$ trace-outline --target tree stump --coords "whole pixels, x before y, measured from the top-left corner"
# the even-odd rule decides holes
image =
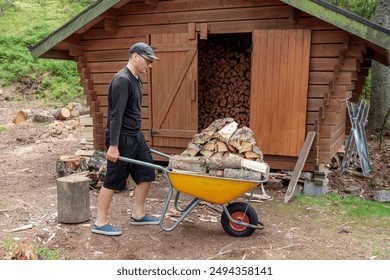
[[[57,179],[57,190],[58,212],[58,221],[62,223],[80,223],[89,220],[90,216],[89,188],[90,179],[88,177],[73,175],[70,176],[62,177]]]
[[[79,155],[61,155],[58,159],[56,163],[56,169],[58,177],[62,177],[76,173],[78,173],[89,170],[89,168],[84,157]]]

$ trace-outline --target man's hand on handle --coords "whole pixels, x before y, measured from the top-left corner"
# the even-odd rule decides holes
[[[110,146],[106,154],[106,159],[112,161],[112,162],[116,162],[118,159],[120,154],[119,153],[118,147],[116,146]]]

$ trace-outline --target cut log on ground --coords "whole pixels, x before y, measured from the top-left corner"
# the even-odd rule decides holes
[[[90,111],[89,108],[86,107],[79,103],[74,103],[73,102],[74,106],[72,110],[77,110],[79,114],[80,115],[84,115],[89,114]]]
[[[52,123],[56,120],[55,119],[53,116],[43,112],[44,113],[36,114],[32,117],[32,121],[38,123]]]
[[[80,116],[80,112],[75,108],[74,107],[71,111],[70,109],[70,113],[71,117],[76,117]]]
[[[58,211],[58,221],[62,223],[80,223],[86,221],[90,219],[89,187],[89,178],[84,176],[65,176],[57,179],[57,189]]]
[[[71,116],[70,110],[69,109],[64,107],[65,108],[59,108],[52,111],[52,115],[58,120],[65,120]]]
[[[25,109],[27,110],[22,110],[17,113],[13,121],[16,125],[17,124],[21,123],[33,117],[33,115],[37,113],[37,111],[35,110]]]

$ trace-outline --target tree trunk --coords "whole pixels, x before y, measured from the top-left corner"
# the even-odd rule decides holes
[[[369,124],[369,128],[375,131],[380,130],[387,111],[390,107],[390,69],[387,67],[373,60],[372,69],[371,90],[370,101],[370,105],[371,109],[368,116]],[[375,13],[376,23],[390,30],[390,0],[377,0],[376,5],[376,9]]]

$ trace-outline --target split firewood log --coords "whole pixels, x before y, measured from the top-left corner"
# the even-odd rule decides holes
[[[169,160],[168,168],[175,169],[190,171],[197,172],[201,174],[205,174],[206,172],[206,161],[204,157],[198,157],[177,155],[173,155]]]
[[[253,133],[251,129],[245,126],[243,128],[239,129],[237,129],[233,135],[231,137],[228,143],[234,147],[240,152],[244,152],[252,150],[252,149],[256,143],[253,137]]]
[[[258,160],[263,161],[263,155],[260,149],[256,146],[254,146],[254,148],[250,151],[245,152],[245,158],[252,159],[260,159]]]
[[[243,153],[251,151],[254,149],[256,142],[254,138],[250,135],[246,135],[241,138],[241,144],[239,150],[240,153]]]
[[[216,151],[219,152],[225,152],[229,151],[228,144],[227,144],[224,142],[220,141],[216,141]]]
[[[222,118],[224,119],[220,119],[216,120],[210,124],[207,128],[202,131],[202,133],[204,136],[204,140],[207,141],[211,139],[217,131],[221,130],[225,125],[227,123],[231,123],[235,121],[231,118]]]
[[[216,151],[216,139],[213,139],[204,144],[203,149],[210,151]]]
[[[190,142],[187,147],[187,148],[182,154],[182,155],[187,154],[191,156],[195,156],[204,148],[202,147],[204,146],[193,143]]]
[[[231,137],[228,143],[231,146],[238,150],[240,150],[239,149],[241,145],[240,139],[242,132],[242,128],[238,128],[235,132]]]
[[[204,134],[200,133],[196,134],[195,134],[193,138],[193,143],[195,144],[199,144],[201,145],[205,143],[206,142],[205,139]]]
[[[223,142],[228,143],[231,137],[237,129],[238,125],[239,124],[234,121],[226,125],[221,129],[215,133],[219,140]]]
[[[207,158],[211,156],[215,153],[214,151],[206,150],[207,149],[202,149],[200,152],[201,154]]]

